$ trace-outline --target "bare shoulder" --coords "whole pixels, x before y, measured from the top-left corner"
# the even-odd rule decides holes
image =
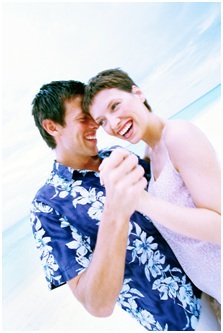
[[[192,135],[201,134],[201,130],[191,122],[184,120],[179,120],[169,120],[166,122],[165,131],[165,139],[171,142],[171,140],[180,139],[186,139],[190,137],[192,133]]]
[[[185,163],[188,159],[190,160],[196,158],[196,159],[201,158],[202,161],[205,158],[213,156],[214,150],[210,142],[207,137],[197,126],[192,123],[188,121],[182,120],[167,120],[164,133],[164,139],[169,152],[171,158],[176,165],[179,162]]]
[[[164,136],[165,141],[168,147],[174,149],[180,149],[181,146],[186,147],[190,146],[191,150],[194,147],[198,147],[203,144],[208,145],[209,141],[206,135],[202,132],[200,128],[199,128],[191,122],[184,120],[168,120],[166,123],[165,129]]]

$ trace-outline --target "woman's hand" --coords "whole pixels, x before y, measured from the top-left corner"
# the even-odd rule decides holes
[[[148,183],[144,177],[144,170],[138,163],[138,159],[135,155],[128,151],[122,148],[118,148],[112,152],[109,158],[106,158],[102,163],[99,169],[100,171],[100,177],[101,183],[105,185],[106,191],[106,203],[109,203],[110,205],[114,205],[114,209],[118,209],[120,212],[125,213],[130,217],[135,210],[138,204],[138,199]]]

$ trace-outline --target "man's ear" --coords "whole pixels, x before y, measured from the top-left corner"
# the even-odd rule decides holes
[[[147,99],[146,98],[144,94],[140,88],[134,85],[132,87],[132,93],[139,97],[142,102],[145,103],[143,102]]]
[[[45,130],[46,132],[52,136],[55,136],[56,135],[58,131],[57,128],[57,124],[53,121],[49,119],[44,119],[42,122],[42,126]]]

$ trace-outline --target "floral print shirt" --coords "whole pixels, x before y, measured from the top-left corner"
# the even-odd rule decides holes
[[[105,188],[100,184],[98,172],[86,170],[74,170],[55,161],[50,177],[36,195],[32,203],[31,212],[31,219],[32,229],[36,244],[49,288],[53,289],[62,285],[82,272],[88,267],[95,247],[98,229],[105,199]],[[131,218],[129,226],[129,234],[126,254],[125,271],[122,290],[121,290],[117,301],[123,309],[133,316],[142,325],[148,330],[163,331],[170,331],[195,330],[200,314],[200,291],[192,283],[182,269],[171,249],[149,218],[135,211]],[[139,162],[143,165],[148,179],[150,172],[148,164],[140,158]],[[108,157],[112,150],[103,150],[99,152],[101,158]]]

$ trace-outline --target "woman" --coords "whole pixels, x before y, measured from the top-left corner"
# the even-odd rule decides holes
[[[220,302],[220,166],[213,148],[203,133],[195,126],[189,122],[181,120],[164,120],[153,113],[142,91],[127,74],[119,69],[111,69],[100,73],[89,81],[84,100],[84,109],[90,112],[95,121],[104,128],[107,133],[130,142],[134,144],[142,140],[147,144],[146,151],[146,157],[150,159],[151,165],[151,179],[148,190],[142,193],[138,210],[142,213],[147,215],[154,221],[156,226],[169,243],[187,274],[197,286]],[[101,176],[106,186],[106,174],[109,169],[109,163],[105,162],[101,170]]]

